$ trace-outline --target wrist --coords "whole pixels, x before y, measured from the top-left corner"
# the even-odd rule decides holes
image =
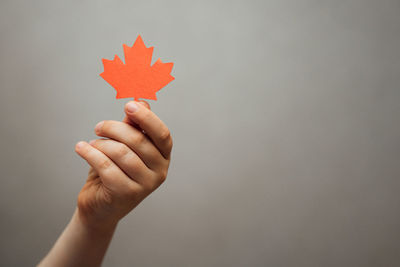
[[[75,211],[71,220],[71,223],[75,224],[84,231],[89,234],[96,236],[106,236],[110,233],[112,235],[116,228],[118,223],[118,221],[114,221],[97,219],[98,220],[89,218],[86,216],[77,208]]]

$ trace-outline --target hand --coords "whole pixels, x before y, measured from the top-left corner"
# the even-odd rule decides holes
[[[125,105],[126,118],[122,121],[104,121],[97,124],[94,131],[98,136],[106,138],[94,140],[89,143],[79,142],[76,146],[76,152],[91,165],[87,180],[78,197],[78,211],[80,219],[88,226],[97,228],[114,227],[118,221],[134,208],[148,195],[165,181],[170,161],[170,155],[172,147],[172,140],[168,128],[149,108],[147,103],[135,102],[131,101]]]

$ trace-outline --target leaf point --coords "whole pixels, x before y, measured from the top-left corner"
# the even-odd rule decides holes
[[[116,98],[132,98],[137,99],[141,98],[157,100],[156,92],[160,90],[170,82],[175,79],[170,73],[172,70],[174,64],[172,62],[164,63],[159,57],[153,65],[150,65],[154,47],[146,47],[140,35],[139,34],[132,47],[123,44],[125,63],[116,55],[115,55],[113,60],[102,59],[105,71],[99,75],[110,84],[117,92]]]

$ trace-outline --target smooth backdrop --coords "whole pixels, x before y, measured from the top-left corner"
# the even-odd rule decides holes
[[[175,62],[173,73],[176,79],[157,94],[159,100],[151,103],[153,109],[171,129],[175,143],[171,168],[167,182],[121,222],[104,262],[104,266],[342,266],[400,266],[400,0],[311,1],[218,1],[214,0],[192,1],[36,1],[2,0],[0,4],[0,215],[0,266],[33,266],[46,254],[73,214],[78,193],[86,178],[87,164],[74,153],[76,141],[94,139],[94,124],[105,119],[122,119],[125,100],[115,100],[115,90],[98,76],[103,70],[101,58],[111,59],[116,54],[122,57],[122,43],[131,45],[140,33],[148,46],[155,46],[154,59]]]

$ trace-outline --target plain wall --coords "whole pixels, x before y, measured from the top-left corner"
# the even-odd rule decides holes
[[[85,181],[88,165],[73,152],[76,141],[94,139],[93,127],[103,119],[122,119],[125,100],[115,100],[116,91],[98,76],[103,70],[101,58],[111,59],[116,54],[123,56],[122,43],[131,45],[140,33],[147,46],[155,46],[154,58],[175,63],[172,74],[177,78],[157,94],[159,101],[151,101],[153,110],[169,125],[174,141],[173,158],[167,182],[121,222],[105,259],[105,266],[400,266],[400,122],[400,1],[390,1],[279,1],[30,1],[2,0],[0,4],[0,149],[1,184],[0,189],[0,266],[28,266],[36,264],[48,251],[71,217],[79,191]]]

